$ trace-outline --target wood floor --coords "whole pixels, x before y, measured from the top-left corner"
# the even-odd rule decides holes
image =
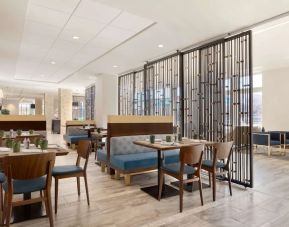
[[[184,192],[184,211],[180,215],[178,204],[179,203],[178,196],[158,201],[152,198],[140,190],[141,186],[155,184],[157,180],[157,176],[156,172],[142,175],[134,176],[132,180],[132,186],[124,186],[124,179],[118,180],[111,179],[109,175],[101,172],[99,166],[95,165],[94,154],[91,155],[88,167],[88,177],[90,197],[90,206],[88,207],[86,200],[84,182],[81,180],[81,196],[77,197],[77,192],[76,179],[64,179],[59,182],[59,193],[58,214],[54,217],[55,225],[63,227],[68,226],[122,226],[126,227],[133,226],[200,226],[204,227],[211,226],[267,226],[289,226],[289,159],[276,156],[269,158],[267,156],[260,154],[255,155],[254,160],[255,186],[253,189],[246,189],[233,184],[233,196],[230,197],[227,183],[223,182],[217,182],[217,201],[212,203],[212,194],[210,188],[204,190],[204,206],[201,205],[198,191],[191,193]],[[28,227],[49,226],[48,218],[42,218],[11,225],[14,226],[26,226]],[[75,163],[76,157],[76,152],[71,152],[68,156],[62,157],[57,157],[56,165],[65,164],[71,164]],[[54,195],[54,186],[52,190],[52,195]]]

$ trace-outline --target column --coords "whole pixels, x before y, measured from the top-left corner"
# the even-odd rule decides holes
[[[67,120],[72,120],[72,91],[68,89],[64,89],[60,88],[58,90],[58,104],[59,116],[61,127],[61,134],[65,134],[65,125]]]

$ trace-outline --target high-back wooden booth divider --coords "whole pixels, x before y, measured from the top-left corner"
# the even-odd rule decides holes
[[[9,131],[10,129],[17,130],[19,129],[24,130],[31,130],[46,131],[46,117],[43,115],[0,115],[0,130],[2,130]]]
[[[163,134],[173,134],[173,118],[170,116],[148,116],[126,115],[109,115],[107,122],[107,155],[109,161],[110,155],[110,138],[112,137],[127,136],[140,135]]]

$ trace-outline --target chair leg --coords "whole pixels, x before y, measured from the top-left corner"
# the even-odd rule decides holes
[[[77,177],[77,186],[78,196],[80,196],[80,177]]]
[[[164,180],[164,175],[163,171],[160,171],[160,182],[158,196],[158,200],[160,200],[162,195],[163,186]]]
[[[216,181],[215,170],[212,175],[213,180],[212,178],[213,184],[213,201],[217,200],[216,199]]]
[[[101,172],[105,172],[105,163],[102,162],[100,163],[101,167]]]
[[[228,179],[230,194],[230,196],[232,196],[232,192],[231,183],[231,178],[230,169],[228,172]]]
[[[58,178],[55,178],[55,214],[57,214],[58,200]]]
[[[183,210],[183,179],[180,179],[179,184],[179,207],[181,213]]]
[[[201,177],[199,177],[199,189],[201,202],[202,207],[204,203],[203,202],[203,197],[202,188],[202,184]]]
[[[211,187],[211,174],[212,173],[208,172],[209,180],[209,187]]]
[[[50,227],[53,227],[54,225],[53,218],[52,209],[51,200],[51,196],[50,191],[46,191],[45,189],[44,194],[45,199],[44,197],[45,203],[46,213],[49,219]]]
[[[128,186],[131,184],[131,175],[127,174],[124,175],[125,181],[125,185]]]
[[[42,198],[43,197],[43,193],[41,189],[40,191],[40,197]]]
[[[3,210],[1,224],[3,227],[5,224],[6,217],[7,207],[7,193],[5,193],[4,196],[4,201]]]
[[[85,172],[84,176],[85,186],[86,191],[87,201],[88,205],[90,205],[89,196],[88,185],[87,180],[87,176]]]
[[[3,186],[4,185],[0,184],[0,203],[2,214],[3,212]]]
[[[6,209],[7,207],[6,214],[6,226],[9,227],[10,225],[10,221],[12,210],[12,195],[9,195],[7,192],[7,205]]]

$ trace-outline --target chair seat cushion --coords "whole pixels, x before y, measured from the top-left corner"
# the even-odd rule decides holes
[[[211,160],[203,160],[202,165],[203,166],[212,167],[213,165],[213,161]],[[226,165],[222,162],[218,161],[216,163],[216,167],[219,168],[224,168],[225,166]]]
[[[66,142],[69,143],[78,143],[79,140],[89,140],[90,138],[86,135],[75,135],[71,136],[67,135],[64,135],[63,137]]]
[[[97,160],[100,161],[107,161],[107,153],[105,149],[98,149],[97,152]]]
[[[37,178],[28,180],[13,180],[13,193],[16,194],[20,194],[33,192],[38,191],[45,189],[46,183],[46,177],[41,177]],[[8,186],[6,181],[3,185],[4,190],[6,191],[8,190]]]
[[[0,172],[0,184],[5,182],[6,181],[6,177],[4,173]]]
[[[170,164],[165,164],[163,165],[163,169],[174,174],[179,174],[180,170],[180,163],[174,163]],[[184,174],[194,174],[196,171],[194,167],[187,165],[185,165],[184,168]]]
[[[122,170],[128,171],[129,170],[145,168],[157,167],[157,152],[146,152],[142,153],[127,154],[119,155],[114,155],[110,157],[111,165]]]
[[[52,171],[52,175],[55,176],[63,175],[67,174],[71,174],[81,172],[83,169],[81,167],[74,165],[67,165],[63,166],[55,166]]]
[[[281,143],[281,141],[279,140],[272,140],[271,138],[270,145],[274,145],[272,146],[276,145],[280,145]]]

